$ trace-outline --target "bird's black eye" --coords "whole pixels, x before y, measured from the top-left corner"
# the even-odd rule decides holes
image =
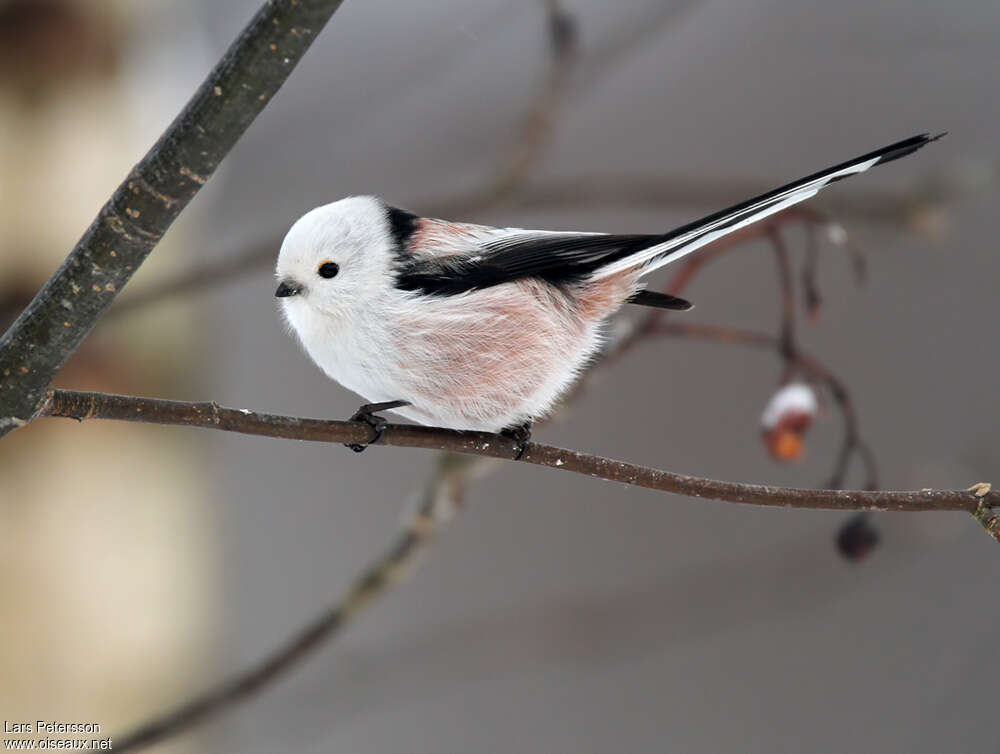
[[[318,269],[318,273],[322,278],[329,279],[335,277],[339,271],[339,266],[333,262],[328,261],[321,264]]]

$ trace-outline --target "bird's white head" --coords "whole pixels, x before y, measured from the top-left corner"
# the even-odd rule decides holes
[[[302,334],[302,325],[318,314],[330,322],[370,307],[390,288],[395,245],[386,204],[376,197],[361,196],[347,198],[313,209],[298,220],[287,233],[281,247],[276,268],[278,287],[275,295],[280,298],[284,314],[293,328]]]

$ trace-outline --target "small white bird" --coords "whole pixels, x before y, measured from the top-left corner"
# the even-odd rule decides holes
[[[600,345],[603,322],[626,302],[672,309],[691,308],[684,300],[642,290],[641,277],[727,234],[811,197],[830,183],[909,154],[939,137],[921,135],[887,146],[660,235],[616,235],[498,228],[426,218],[392,207],[375,197],[350,197],[312,210],[295,223],[283,241],[277,264],[277,292],[285,318],[315,362],[333,379],[374,403],[361,408],[353,419],[369,421],[380,437],[382,420],[372,414],[387,408],[418,423],[468,430],[507,431],[527,441],[532,421],[545,415],[581,372]]]

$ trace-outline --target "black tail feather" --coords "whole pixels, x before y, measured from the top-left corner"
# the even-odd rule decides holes
[[[680,311],[687,311],[693,308],[693,304],[687,300],[664,293],[646,290],[641,290],[629,298],[626,302],[649,307]]]

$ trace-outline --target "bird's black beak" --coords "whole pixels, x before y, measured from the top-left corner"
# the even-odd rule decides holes
[[[303,289],[300,285],[291,281],[286,280],[281,282],[275,292],[275,296],[280,298],[292,296],[300,294]]]

